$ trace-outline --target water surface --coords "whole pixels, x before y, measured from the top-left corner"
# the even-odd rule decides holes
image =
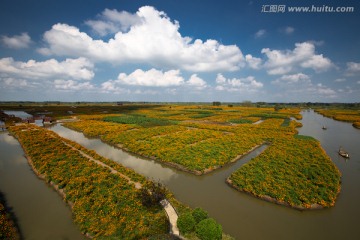
[[[15,138],[5,133],[0,133],[0,191],[4,193],[8,204],[12,208],[17,219],[20,230],[25,240],[47,240],[84,239],[79,230],[73,222],[70,209],[65,203],[57,192],[56,192],[43,181],[38,178],[31,169],[27,161],[23,155],[23,150]]]

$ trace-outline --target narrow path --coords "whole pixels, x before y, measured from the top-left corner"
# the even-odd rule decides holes
[[[163,199],[160,203],[166,213],[170,223],[170,234],[180,237],[180,233],[177,224],[178,215],[175,209],[167,199]],[[64,144],[72,149],[77,151],[83,156],[101,166],[107,168],[111,171],[112,174],[117,174],[128,181],[129,183],[134,185],[136,189],[140,189],[142,188],[142,184],[141,183],[132,181],[129,177],[119,172],[111,167],[100,161],[95,159],[89,155],[69,144],[63,141]]]
[[[78,151],[81,155],[89,159],[89,160],[94,162],[99,165],[109,169],[110,170],[112,174],[117,174],[123,178],[127,180],[128,180],[129,183],[134,185],[136,187],[134,188],[140,189],[142,188],[142,184],[141,183],[132,181],[129,177],[119,172],[111,167],[100,161],[95,159],[89,155],[78,149],[77,149],[71,145],[63,141],[63,142],[66,146],[70,147],[74,150]]]
[[[180,234],[179,230],[177,226],[177,223],[178,215],[176,211],[170,203],[165,199],[160,202],[167,214],[170,224],[170,233],[177,236],[180,236]]]

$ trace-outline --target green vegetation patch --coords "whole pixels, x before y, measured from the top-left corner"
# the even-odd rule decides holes
[[[348,109],[337,108],[333,109],[318,109],[315,111],[327,117],[329,117],[339,121],[352,122],[354,127],[356,128],[360,128],[360,110],[358,109]]]
[[[251,117],[259,117],[263,119],[275,118],[276,119],[284,119],[288,118],[288,115],[284,114],[276,113],[258,113],[256,114],[252,114],[248,116]]]
[[[148,117],[144,115],[140,115],[130,114],[132,115],[128,115],[112,116],[104,117],[103,120],[107,122],[112,122],[124,124],[133,124],[145,127],[164,126],[177,124],[177,122],[164,119],[154,118]]]
[[[296,134],[295,136],[294,134],[294,138],[303,140],[314,141],[319,141],[314,138],[310,136]]]
[[[5,240],[9,239],[13,240],[20,239],[20,237],[18,229],[13,220],[14,220],[14,217],[11,211],[10,213],[7,208],[4,196],[0,191],[0,239],[4,239]]]
[[[286,117],[281,125],[281,127],[288,127],[290,125],[291,119],[287,118]]]
[[[229,122],[237,124],[249,124],[253,123],[253,121],[249,119],[230,119]]]
[[[195,115],[190,115],[189,118],[197,119],[201,118],[205,118],[210,117],[215,115],[215,113],[211,111],[195,111],[198,113]]]
[[[241,191],[247,192],[264,199],[269,197],[279,203],[298,208],[312,208],[315,204],[324,207],[334,206],[337,195],[340,190],[340,173],[331,160],[322,149],[318,141],[309,141],[309,138],[301,138],[297,137],[291,139],[274,141],[270,147],[263,153],[248,163],[244,165],[230,176],[231,184]]]
[[[212,240],[233,239],[222,233],[222,226],[213,219],[208,217],[208,213],[204,210],[200,208],[197,208],[192,211],[188,211],[180,215],[177,221],[178,226],[181,234],[189,239]]]

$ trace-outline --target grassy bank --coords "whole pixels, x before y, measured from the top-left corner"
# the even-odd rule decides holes
[[[260,119],[278,119],[290,125],[289,117],[300,118],[298,110],[291,109],[278,111],[268,108],[239,108],[229,107],[217,108],[193,106],[173,106],[169,107],[148,108],[134,111],[130,114],[86,116],[81,116],[82,121],[64,124],[65,126],[82,132],[86,135],[92,137],[97,136],[107,142],[130,152],[166,163],[196,174],[206,173],[225,165],[233,161],[250,150],[266,141],[262,133],[264,129],[252,124]],[[281,132],[287,131],[286,127],[282,127]],[[194,116],[202,115],[202,118]]]
[[[20,232],[17,225],[15,224],[16,220],[13,214],[8,208],[6,205],[6,203],[4,195],[0,192],[0,239],[12,240],[16,240],[21,239],[21,237]]]
[[[332,118],[339,121],[351,122],[354,127],[360,129],[360,110],[352,109],[316,109],[315,111],[327,117]]]
[[[285,205],[299,209],[313,209],[334,206],[338,194],[340,190],[340,173],[336,167],[322,149],[318,141],[310,138],[294,138],[286,140],[276,140],[272,144],[265,152],[240,168],[229,177],[228,181],[232,186],[241,191],[249,193],[259,198]]]
[[[205,111],[195,106],[182,107],[143,109],[135,111],[131,114],[140,115],[139,123],[133,117],[129,123],[124,123],[105,122],[111,119],[128,119],[122,115],[109,117],[105,116],[82,117],[82,121],[65,124],[67,126],[92,136],[99,136],[104,141],[139,155],[158,160],[183,170],[198,174],[207,173],[231,162],[235,161],[255,147],[266,142],[271,145],[265,152],[231,175],[228,181],[233,187],[260,198],[297,208],[303,209],[327,207],[333,206],[340,188],[340,173],[321,147],[318,141],[304,136],[298,136],[296,128],[302,125],[290,118],[302,119],[299,115],[299,109],[284,109],[277,111],[267,108],[227,108],[212,110],[208,107]],[[168,123],[175,120],[176,123],[166,125],[144,126],[143,122],[148,118],[153,120],[157,118]],[[193,119],[194,113],[199,114],[202,110],[205,114],[203,118]],[[259,124],[251,124],[260,119],[264,120]]]
[[[95,152],[87,150],[73,142],[62,138],[50,131],[31,125],[21,125],[10,129],[20,142],[27,156],[32,163],[37,172],[43,176],[47,182],[51,183],[64,193],[66,200],[72,207],[74,220],[78,225],[82,232],[98,238],[141,239],[146,239],[150,236],[168,233],[168,227],[167,219],[164,212],[161,207],[156,207],[148,208],[143,206],[138,196],[138,189],[121,176],[113,174],[107,169],[91,161],[76,150],[79,149],[90,155],[95,159],[106,163],[113,166],[118,171],[130,178],[132,181],[146,184],[146,179],[133,171],[111,161],[98,156]]]

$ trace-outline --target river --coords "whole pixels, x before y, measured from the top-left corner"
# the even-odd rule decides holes
[[[17,140],[5,132],[0,134],[0,191],[3,192],[7,201],[17,218],[22,235],[27,240],[47,240],[84,239],[79,230],[72,220],[70,208],[65,203],[57,192],[56,192],[42,180],[37,177],[33,172],[26,159],[23,151]]]
[[[360,141],[360,131],[354,128],[348,123],[338,122],[315,113],[304,111],[303,116],[303,127],[298,130],[300,134],[312,136],[320,140],[323,147],[342,173],[342,189],[334,208],[311,211],[299,211],[257,199],[247,194],[241,193],[231,188],[225,183],[225,179],[235,170],[265,149],[265,145],[235,163],[206,175],[202,176],[197,176],[177,170],[154,161],[140,158],[127,153],[106,144],[97,139],[88,139],[81,133],[65,128],[60,125],[55,126],[51,129],[64,137],[75,141],[90,149],[97,151],[100,155],[114,160],[152,179],[161,181],[173,192],[178,200],[192,207],[202,207],[223,226],[223,230],[237,239],[353,239],[360,235],[357,220],[360,215],[360,209],[359,205],[360,199],[360,149],[358,145]],[[340,145],[350,153],[351,158],[347,161],[338,155],[337,151]],[[328,126],[327,130],[320,129],[324,125]]]

